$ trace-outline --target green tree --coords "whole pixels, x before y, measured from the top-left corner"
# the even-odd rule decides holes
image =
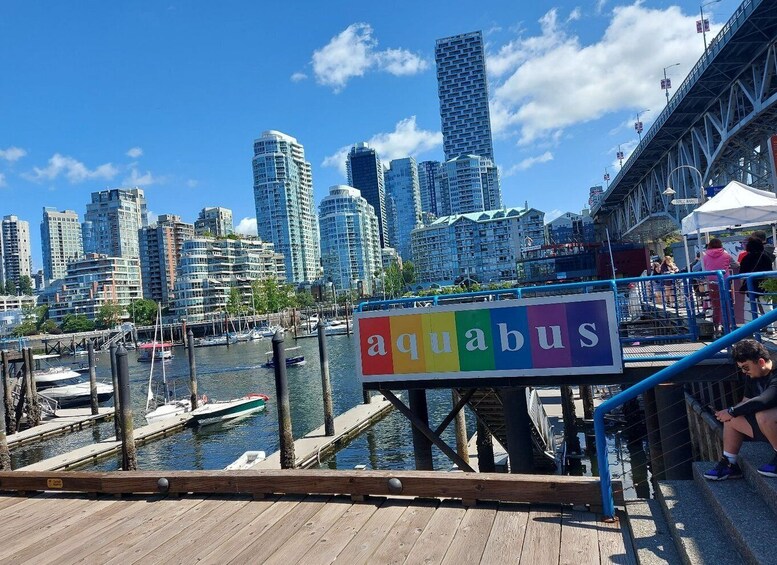
[[[95,323],[83,315],[75,315],[69,314],[64,317],[61,327],[62,331],[68,333],[73,333],[95,330]]]
[[[412,284],[416,282],[416,278],[414,264],[410,261],[404,261],[402,268],[402,280],[404,284],[403,290],[406,290],[410,288]]]
[[[141,326],[151,326],[155,324],[158,310],[158,304],[153,300],[147,299],[133,300],[130,310],[134,324]]]
[[[226,310],[229,314],[234,316],[240,314],[243,310],[242,297],[239,289],[235,287],[231,287],[226,306]]]
[[[310,291],[305,290],[296,293],[296,303],[297,307],[302,308],[307,308],[311,307],[315,305],[315,299]]]
[[[33,289],[32,280],[28,275],[24,275],[19,278],[18,289],[20,294],[29,296],[33,295]]]
[[[53,320],[49,319],[43,321],[38,329],[38,333],[57,334],[63,333],[62,331]]]
[[[386,269],[384,277],[386,294],[387,298],[395,298],[401,296],[404,291],[404,283],[402,273],[398,265],[393,263]]]
[[[16,285],[13,280],[7,279],[6,279],[4,287],[4,294],[7,295],[11,296],[15,296],[17,290]]]
[[[115,302],[107,302],[101,306],[97,314],[96,323],[98,327],[105,329],[112,328],[119,324],[124,314],[124,307]]]
[[[258,314],[262,314],[267,313],[268,309],[267,299],[264,290],[263,281],[257,280],[251,281],[253,304],[253,310]]]
[[[276,279],[269,278],[262,281],[263,290],[266,301],[266,308],[268,312],[274,313],[279,311],[283,306],[283,302],[282,289]]]

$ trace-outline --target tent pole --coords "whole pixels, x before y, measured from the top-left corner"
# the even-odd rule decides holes
[[[687,236],[683,235],[684,248],[685,252],[686,264],[686,268],[687,272],[691,272],[691,263],[689,253],[688,243]]]

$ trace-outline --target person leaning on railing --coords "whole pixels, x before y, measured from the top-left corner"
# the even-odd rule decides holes
[[[707,249],[702,257],[703,270],[708,271],[723,271],[725,276],[730,274],[740,266],[735,259],[723,249],[722,241],[718,238],[712,238],[707,245]],[[712,308],[712,316],[716,336],[722,335],[722,312],[721,295],[722,289],[718,288],[719,283],[716,276],[708,276],[709,296]]]
[[[769,477],[777,477],[777,373],[774,369],[769,351],[760,343],[750,338],[739,342],[733,346],[732,356],[737,366],[746,377],[744,397],[741,402],[726,409],[716,411],[715,416],[723,425],[723,457],[714,467],[703,475],[708,480],[721,480],[741,478],[743,473],[737,462],[739,450],[746,439],[769,442],[775,453],[770,462],[757,469],[760,474]]]

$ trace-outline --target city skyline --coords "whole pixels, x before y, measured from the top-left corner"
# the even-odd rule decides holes
[[[641,117],[647,128],[665,103],[659,85],[663,66],[682,63],[669,71],[676,90],[703,50],[702,38],[695,33],[698,3],[649,1],[637,4],[601,2],[581,9],[567,2],[517,8],[505,2],[491,2],[477,13],[446,9],[440,1],[413,8],[414,18],[406,18],[408,3],[389,8],[371,7],[356,15],[329,5],[326,10],[273,6],[264,20],[256,7],[243,3],[230,12],[214,7],[61,7],[32,2],[7,8],[0,26],[0,44],[10,57],[9,88],[0,93],[0,197],[0,215],[13,214],[30,223],[34,270],[42,268],[40,225],[44,206],[75,210],[82,219],[91,193],[109,188],[143,188],[151,215],[175,214],[192,223],[202,207],[217,206],[233,209],[236,229],[245,233],[255,221],[250,164],[251,142],[267,129],[277,129],[299,139],[311,164],[316,207],[331,186],[345,183],[345,155],[352,144],[365,141],[378,149],[382,161],[413,156],[417,161],[444,160],[434,59],[435,40],[481,29],[485,38],[496,162],[501,171],[504,206],[522,206],[525,201],[552,217],[565,211],[579,212],[588,199],[588,188],[601,182],[606,167],[617,173],[616,149],[629,152],[637,142],[632,125],[637,112],[653,108]],[[289,49],[272,49],[279,37],[272,29],[262,32],[261,21],[294,22],[295,29]],[[724,0],[705,9],[714,34],[740,3]],[[219,30],[211,41],[199,42],[197,31],[210,35]],[[578,92],[572,105],[562,90]],[[559,201],[568,202],[568,209],[556,209]]]

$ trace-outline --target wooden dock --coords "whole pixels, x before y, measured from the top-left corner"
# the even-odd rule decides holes
[[[16,448],[49,438],[80,430],[110,419],[114,418],[114,407],[100,407],[98,415],[92,415],[89,408],[58,409],[56,417],[45,420],[42,424],[7,436],[7,442],[10,449]]]
[[[10,563],[33,562],[37,564],[87,563],[277,563],[282,564],[357,563],[501,563],[560,564],[634,563],[633,543],[624,522],[602,523],[594,513],[572,509],[572,504],[598,500],[598,479],[580,477],[448,473],[411,471],[394,473],[370,471],[267,471],[230,472],[32,473],[15,471],[0,473],[0,490],[49,491],[32,497],[0,495],[0,561]],[[120,494],[123,498],[52,493],[54,489]],[[137,496],[141,492],[156,492],[161,477],[166,479],[171,497],[160,494]]]
[[[121,441],[112,437],[101,442],[83,447],[27,466],[20,469],[27,471],[49,471],[73,469],[88,464],[92,464],[101,459],[121,452]],[[142,445],[150,441],[177,433],[186,427],[190,418],[188,414],[174,417],[152,424],[134,430],[134,438],[137,445]]]
[[[370,404],[361,404],[334,418],[335,435],[326,437],[324,426],[318,428],[294,442],[296,468],[305,469],[314,466],[345,443],[356,437],[364,430],[370,427],[383,418],[393,409],[393,404],[379,396],[373,396]],[[257,469],[280,469],[280,451],[277,451],[251,468]]]

